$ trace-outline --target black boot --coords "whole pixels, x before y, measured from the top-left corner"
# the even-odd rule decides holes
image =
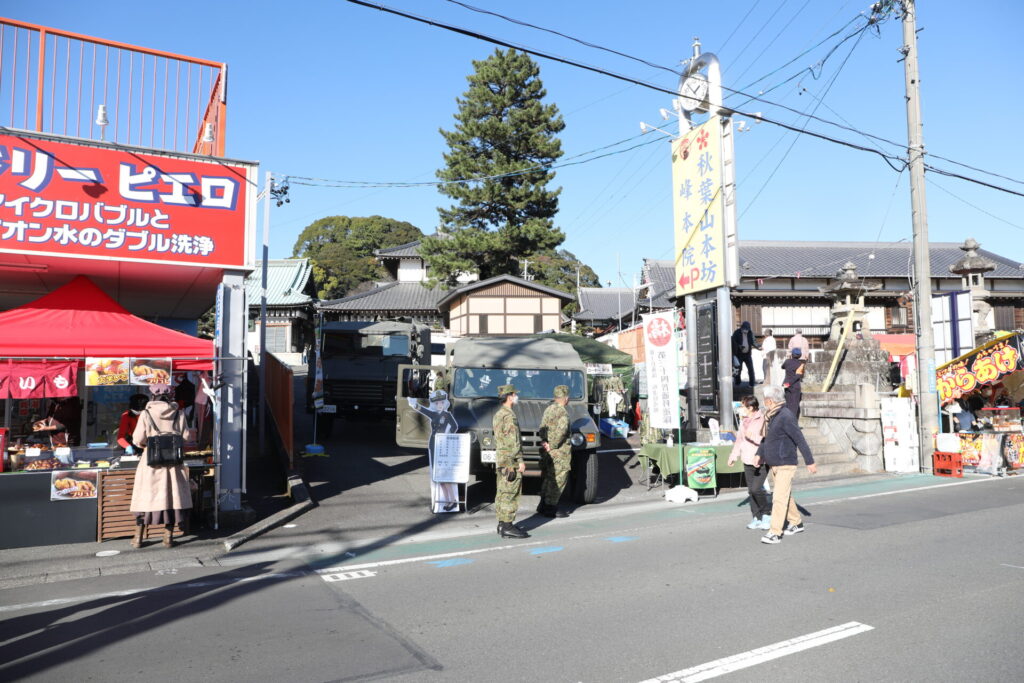
[[[569,517],[569,513],[561,509],[556,506],[552,506],[552,517],[561,518],[565,518]]]
[[[529,538],[529,534],[512,523],[502,522],[498,522],[498,534],[503,538]]]
[[[537,511],[539,514],[547,518],[554,518],[556,515],[556,506],[552,506],[547,504],[542,501],[538,506]]]

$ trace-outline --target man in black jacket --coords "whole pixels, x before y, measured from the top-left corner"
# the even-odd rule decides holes
[[[756,384],[752,356],[752,351],[755,347],[755,339],[749,322],[744,321],[739,328],[734,331],[731,338],[731,343],[733,356],[739,361],[739,366],[734,375],[734,383],[739,384],[743,368],[746,367],[751,388]]]
[[[792,482],[797,466],[797,449],[802,454],[806,467],[811,474],[815,474],[817,470],[811,451],[797,423],[797,419],[784,404],[784,392],[782,387],[771,385],[765,387],[764,394],[766,409],[765,436],[757,452],[756,467],[763,463],[770,467],[772,481],[773,499],[770,528],[767,534],[761,538],[761,542],[767,544],[779,544],[783,535],[793,535],[804,531],[802,519],[792,494]],[[784,522],[788,524],[783,532]]]

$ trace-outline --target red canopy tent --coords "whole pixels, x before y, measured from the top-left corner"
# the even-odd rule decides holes
[[[172,358],[175,370],[207,370],[212,368],[214,355],[213,342],[190,336],[147,321],[131,314],[86,277],[79,275],[66,285],[34,301],[0,314],[0,358],[38,357],[47,358],[120,357]]]

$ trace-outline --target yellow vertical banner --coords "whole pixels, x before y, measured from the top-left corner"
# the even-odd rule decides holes
[[[672,142],[673,211],[674,221],[676,297],[720,287],[726,283],[723,196],[722,122],[720,117],[714,116],[704,123],[692,129]]]

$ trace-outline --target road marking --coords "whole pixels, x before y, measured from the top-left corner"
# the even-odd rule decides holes
[[[341,572],[332,574],[320,574],[321,578],[326,582],[336,582],[364,578],[370,578],[376,576],[376,572],[362,570],[358,571]]]
[[[1024,569],[1024,566],[1020,566],[1002,563],[1001,566],[1007,567],[1009,568]]]
[[[632,541],[637,539],[637,537],[627,536],[616,536],[614,537],[610,537],[605,540],[615,543],[619,543]]]
[[[644,681],[644,683],[666,683],[670,682],[693,683],[706,680],[746,668],[855,635],[872,630],[874,627],[856,622],[849,622],[845,624],[752,650]]]
[[[547,547],[537,548],[530,551],[531,555],[537,555],[561,551],[565,548],[561,546],[553,546],[551,547]]]
[[[974,479],[926,486],[906,488],[897,490],[831,499],[813,502],[814,505],[821,505],[860,500],[877,497],[933,490],[948,487],[975,484],[992,481],[998,481],[1001,479],[995,478],[986,478],[982,479]],[[804,491],[804,495],[806,495],[814,490]]]
[[[46,600],[37,602],[12,605],[0,605],[0,613],[42,608],[121,597],[130,597],[140,594],[161,592],[186,589],[212,587],[247,582],[267,580],[279,580],[309,576],[310,572],[304,571],[295,572],[280,572],[248,577],[191,582],[182,584],[173,584],[165,586],[118,591]]]
[[[469,558],[455,558],[451,559],[430,562],[427,564],[432,564],[440,568],[444,568],[463,565],[472,563],[476,560]]]

